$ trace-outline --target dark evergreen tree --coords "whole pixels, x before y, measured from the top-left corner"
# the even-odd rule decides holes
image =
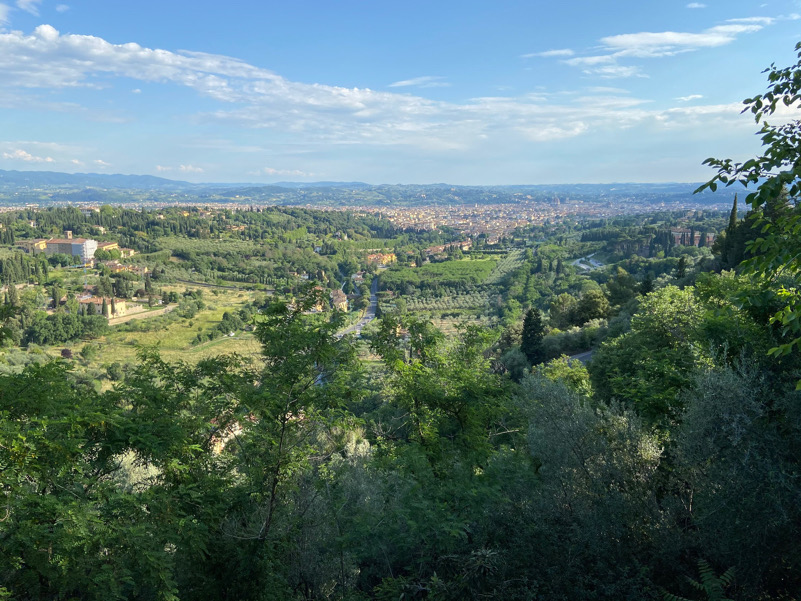
[[[538,309],[530,308],[525,315],[521,337],[521,350],[531,364],[537,364],[543,360],[543,353],[542,342],[544,335],[544,327],[541,313]]]
[[[684,278],[686,274],[687,261],[686,256],[682,255],[679,260],[676,272],[676,277],[679,279]]]
[[[645,275],[640,285],[640,294],[644,296],[648,294],[653,291],[654,287],[653,282],[653,275],[649,270]]]

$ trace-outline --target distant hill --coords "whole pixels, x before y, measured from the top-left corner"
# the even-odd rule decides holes
[[[463,186],[444,183],[418,184],[389,184],[373,185],[362,182],[282,182],[271,184],[243,183],[205,183],[197,184],[147,175],[80,173],[73,174],[42,171],[0,171],[0,204],[103,203],[113,204],[174,202],[243,203],[294,206],[346,207],[351,206],[395,207],[412,206],[446,206],[494,204],[512,204],[522,202],[562,203],[572,201],[612,204],[630,203],[654,206],[690,206],[728,202],[732,192],[723,189],[716,194],[707,191],[698,195],[692,194],[699,184],[685,183],[538,184],[518,185]]]
[[[147,175],[101,174],[93,173],[78,173],[74,174],[44,171],[10,171],[0,170],[0,187],[7,188],[79,187],[87,187],[146,190],[151,189],[183,189],[196,186],[188,182],[178,181]]]

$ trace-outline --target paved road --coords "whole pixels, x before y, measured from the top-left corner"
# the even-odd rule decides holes
[[[347,334],[355,333],[357,337],[360,337],[361,330],[376,317],[377,301],[378,277],[373,277],[370,293],[370,302],[361,319],[355,324],[346,328],[338,333],[339,336],[343,336]]]
[[[585,270],[590,270],[598,268],[603,266],[603,264],[596,260],[592,258],[596,253],[593,253],[585,257],[582,257],[572,262],[572,266],[573,265]]]
[[[592,357],[593,351],[588,351],[574,355],[569,357],[570,360],[577,360],[583,363],[587,363]]]

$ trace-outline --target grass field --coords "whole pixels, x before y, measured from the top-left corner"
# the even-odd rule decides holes
[[[236,352],[243,355],[258,356],[261,347],[251,332],[240,332],[234,337],[224,337],[195,346],[191,344],[199,331],[209,330],[221,321],[223,315],[226,311],[233,312],[253,299],[254,293],[242,291],[219,290],[217,294],[204,294],[204,300],[207,306],[190,319],[180,318],[165,327],[143,332],[131,332],[112,329],[111,333],[91,343],[99,345],[100,352],[91,365],[100,367],[115,362],[124,363],[134,361],[140,347],[157,347],[165,360],[194,362],[216,355]],[[80,351],[84,343],[78,343],[73,348],[74,352]],[[183,287],[171,286],[166,288],[183,291]]]

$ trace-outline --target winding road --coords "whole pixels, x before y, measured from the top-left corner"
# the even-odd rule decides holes
[[[348,334],[355,333],[356,337],[360,337],[362,328],[375,319],[376,315],[377,305],[378,277],[374,277],[372,281],[370,292],[370,302],[363,315],[357,323],[342,330],[338,334],[340,337]]]

